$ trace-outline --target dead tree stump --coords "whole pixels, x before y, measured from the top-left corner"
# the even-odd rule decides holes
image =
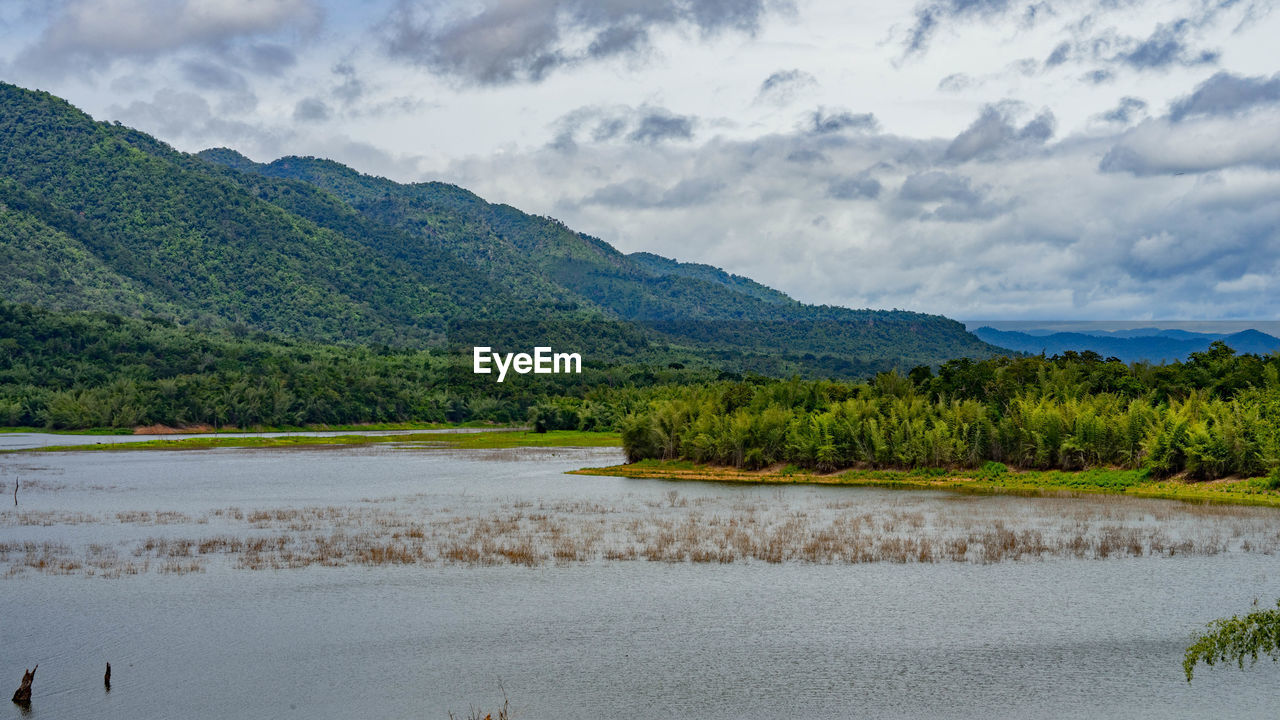
[[[38,663],[35,667],[25,672],[20,686],[14,694],[12,700],[15,703],[21,705],[29,705],[31,700],[32,690],[31,688],[35,672],[38,667]]]

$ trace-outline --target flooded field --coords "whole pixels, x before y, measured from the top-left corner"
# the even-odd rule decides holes
[[[501,705],[504,690],[521,718],[700,717],[1269,717],[1275,701],[1276,667],[1203,670],[1192,686],[1183,681],[1179,659],[1191,633],[1210,619],[1280,598],[1280,512],[1271,509],[1192,505],[1109,496],[1030,498],[806,486],[743,486],[563,475],[564,470],[619,463],[619,450],[557,448],[466,451],[376,444],[358,447],[45,454],[0,457],[0,485],[19,500],[0,513],[0,680],[40,662],[30,717],[317,717],[442,718]],[[105,661],[114,667],[110,694],[100,683]]]

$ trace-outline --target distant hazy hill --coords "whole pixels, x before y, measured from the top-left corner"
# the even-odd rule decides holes
[[[682,263],[644,253],[625,255],[599,239],[573,231],[558,221],[487,202],[465,189],[442,183],[398,184],[324,159],[289,157],[260,165],[227,148],[188,155],[129,127],[97,122],[57,97],[0,83],[0,298],[58,309],[102,310],[127,315],[154,315],[197,326],[257,329],[310,340],[401,346],[530,345],[536,342],[569,347],[601,359],[627,357],[641,349],[668,346],[732,367],[778,373],[798,372],[847,376],[998,352],[954,321],[928,314],[807,306],[769,288],[710,266]]]
[[[1158,362],[1185,360],[1190,353],[1205,351],[1214,341],[1221,340],[1238,352],[1265,355],[1280,349],[1280,339],[1256,330],[1248,330],[1231,334],[1194,333],[1181,330],[1159,330],[1155,328],[1093,334],[1061,332],[1034,335],[1034,331],[1003,331],[988,327],[981,327],[973,332],[988,342],[1015,350],[1036,354],[1043,352],[1049,355],[1060,354],[1067,351],[1094,351],[1105,357],[1113,356],[1127,362],[1143,361]]]

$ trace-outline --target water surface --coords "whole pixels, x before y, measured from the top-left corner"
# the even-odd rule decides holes
[[[0,718],[352,718],[442,718],[500,705],[502,687],[521,718],[1068,717],[1274,717],[1278,669],[1268,661],[1249,671],[1203,668],[1192,686],[1181,675],[1180,658],[1190,634],[1210,619],[1280,598],[1280,568],[1273,553],[1280,514],[1262,508],[1208,508],[1114,497],[1062,498],[980,497],[861,488],[741,486],[563,475],[566,469],[619,462],[612,449],[470,451],[377,445],[345,448],[223,449],[178,452],[48,453],[0,458],[0,482],[23,478],[19,509],[0,514],[0,543],[56,543],[81,560],[91,545],[147,569],[107,579],[82,567],[63,574],[25,567],[11,551],[0,594],[0,680],[40,662],[29,716],[8,704]],[[1109,527],[1191,544],[1191,552],[1095,555],[986,560],[978,551],[926,563],[736,559],[728,563],[603,558],[611,537],[669,522],[673,527],[759,517],[763,536],[788,523],[803,538],[850,518],[866,518],[876,532],[938,538],[1000,525],[1010,532],[1039,532],[1047,543],[1077,531],[1093,538]],[[404,531],[405,522],[424,529],[428,547],[432,534],[532,532],[543,522],[563,533],[603,534],[593,555],[533,564],[451,562],[429,554],[419,561],[251,570],[233,553],[191,554],[194,570],[164,573],[167,560],[134,554],[150,538],[206,538],[231,535],[379,537]],[[100,676],[105,662],[113,664],[113,690],[104,693]]]

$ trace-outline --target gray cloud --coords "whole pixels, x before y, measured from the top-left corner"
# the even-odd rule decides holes
[[[566,152],[576,150],[580,136],[585,135],[592,143],[601,143],[623,138],[632,143],[652,145],[672,140],[687,140],[693,137],[697,121],[695,117],[676,114],[664,108],[648,106],[636,108],[622,106],[609,108],[593,106],[586,106],[566,113],[555,122],[556,134],[549,147]]]
[[[328,120],[331,115],[331,111],[327,104],[318,98],[312,97],[308,97],[297,102],[294,109],[293,116],[295,120],[306,122],[316,122]]]
[[[1133,48],[1120,52],[1111,59],[1139,70],[1156,69],[1164,69],[1174,65],[1189,66],[1216,63],[1221,54],[1215,51],[1197,51],[1190,47],[1185,38],[1192,27],[1191,21],[1186,18],[1174,22],[1159,25],[1150,36],[1139,42]]]
[[[258,74],[277,76],[295,65],[297,61],[296,55],[293,50],[283,45],[272,43],[254,43],[236,54],[249,69]]]
[[[1139,98],[1126,96],[1121,99],[1116,107],[1102,114],[1102,119],[1112,122],[1128,124],[1137,119],[1140,114],[1144,114],[1148,106],[1147,102]]]
[[[390,55],[469,83],[500,84],[522,81],[538,82],[555,70],[577,63],[643,53],[650,47],[650,31],[663,27],[692,28],[707,36],[727,31],[754,33],[767,12],[764,0],[660,0],[639,3],[621,0],[489,0],[478,8],[463,4],[443,7],[413,0],[400,0],[383,26],[384,48]],[[591,38],[585,48],[574,47],[571,39],[578,34]]]
[[[320,10],[311,0],[264,0],[212,3],[186,0],[68,0],[53,7],[41,35],[18,55],[18,64],[34,72],[58,73],[73,68],[99,69],[120,57],[146,58],[195,46],[218,47],[235,40],[268,35],[287,29],[313,29],[320,20]],[[250,50],[250,61],[268,64],[282,62],[281,53],[259,49],[256,60]]]
[[[924,52],[941,24],[951,20],[967,20],[979,17],[987,17],[1004,14],[1011,8],[1010,0],[935,0],[918,6],[915,12],[915,21],[909,31],[905,43],[907,54]]]
[[[955,138],[946,149],[945,158],[958,163],[975,159],[989,159],[996,156],[1006,149],[1021,144],[1042,144],[1052,137],[1056,128],[1056,121],[1053,114],[1046,109],[1021,128],[1016,127],[1012,118],[1012,112],[1016,106],[986,106],[975,121]]]
[[[718,195],[727,186],[720,179],[695,177],[682,180],[665,190],[643,179],[634,179],[601,187],[582,200],[581,205],[601,205],[615,208],[634,209],[663,209],[684,208],[703,205]]]
[[[900,187],[897,197],[897,212],[904,215],[914,214],[922,221],[960,222],[989,220],[1006,211],[1009,205],[993,202],[988,197],[989,189],[975,187],[969,177],[943,171],[931,170],[908,176]]]
[[[244,92],[248,89],[248,85],[244,77],[239,73],[216,64],[205,60],[191,60],[181,64],[181,71],[185,79],[194,86],[201,89]]]
[[[829,110],[825,108],[820,108],[811,113],[808,117],[807,127],[810,134],[821,135],[839,133],[847,130],[876,131],[880,125],[872,113],[853,113],[846,110]]]
[[[264,156],[277,153],[291,135],[290,131],[230,118],[223,112],[215,110],[206,99],[194,93],[165,88],[155,92],[151,100],[135,100],[126,105],[114,105],[109,108],[107,116],[170,141],[175,139],[196,140],[204,147],[222,146],[240,149],[247,153]]]
[[[840,178],[832,181],[828,186],[827,191],[828,197],[844,200],[865,199],[874,199],[880,196],[882,188],[881,182],[864,174]]]
[[[360,99],[366,93],[366,85],[359,77],[353,65],[348,62],[340,62],[332,68],[332,72],[341,80],[334,90],[332,94],[344,104],[351,104]]]
[[[804,148],[795,150],[787,154],[785,159],[789,162],[805,164],[824,163],[829,162],[829,158],[823,153],[813,149]]]
[[[1191,94],[1178,99],[1171,104],[1169,115],[1172,120],[1179,121],[1189,117],[1204,116],[1233,116],[1259,106],[1280,103],[1280,72],[1270,77],[1243,77],[1223,71],[1216,74],[1198,86]]]
[[[904,182],[899,191],[899,198],[916,203],[948,200],[968,204],[973,204],[981,201],[983,196],[974,190],[970,178],[952,173],[934,170],[911,175]]]
[[[937,89],[946,92],[959,92],[974,86],[977,82],[970,76],[963,73],[954,73],[941,79],[938,84]]]
[[[1127,173],[1138,176],[1196,174],[1245,167],[1273,170],[1280,169],[1280,118],[1273,114],[1262,121],[1248,124],[1238,124],[1222,118],[1206,118],[1196,121],[1171,122],[1168,118],[1149,119],[1128,130],[1118,138],[1099,163],[1099,169],[1105,173]]]
[[[693,137],[694,117],[676,115],[664,110],[653,110],[640,117],[636,126],[627,137],[629,141],[637,143],[655,143],[675,139],[689,139]]]
[[[817,79],[812,75],[798,69],[776,71],[770,75],[762,82],[757,94],[755,102],[768,105],[783,106],[789,104],[804,90],[817,86]]]
[[[1069,42],[1064,41],[1057,46],[1055,48],[1046,59],[1044,64],[1047,69],[1065,63],[1070,57],[1072,48]]]
[[[1093,85],[1101,85],[1112,81],[1115,77],[1114,71],[1106,69],[1098,69],[1084,74],[1081,78],[1083,81]]]

